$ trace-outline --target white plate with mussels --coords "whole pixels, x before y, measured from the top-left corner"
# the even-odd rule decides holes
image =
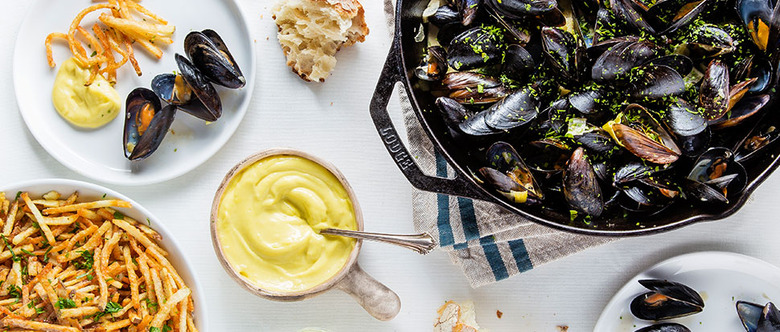
[[[120,97],[122,106],[118,116],[106,125],[95,129],[82,129],[71,124],[58,114],[52,103],[52,89],[59,67],[72,56],[65,41],[55,40],[53,44],[53,57],[58,67],[49,68],[44,45],[47,35],[52,32],[66,33],[71,22],[81,10],[94,3],[90,0],[72,0],[68,1],[38,0],[32,6],[19,31],[15,47],[13,65],[15,91],[20,111],[31,133],[47,152],[67,167],[83,175],[103,182],[124,185],[143,185],[165,181],[184,174],[205,162],[219,150],[233,134],[246,113],[255,81],[255,45],[242,11],[233,0],[145,0],[139,3],[165,19],[177,28],[172,37],[173,43],[161,47],[163,54],[159,60],[139,47],[133,47],[143,75],[137,76],[132,66],[127,64],[118,70],[115,87]],[[130,91],[138,87],[150,88],[151,81],[158,74],[178,71],[174,53],[184,54],[184,38],[190,31],[212,29],[218,32],[246,78],[246,85],[240,89],[229,89],[214,85],[222,103],[222,115],[216,122],[207,122],[180,111],[176,113],[173,123],[158,149],[146,159],[132,162],[125,157],[123,146],[123,135],[125,115],[125,100]],[[98,22],[98,12],[92,12],[84,18],[81,25],[87,28]]]
[[[631,314],[630,303],[636,297],[649,291],[637,281],[647,279],[668,280],[686,285],[699,293],[704,302],[704,306],[701,312],[687,316],[658,322],[671,322],[681,324],[693,331],[745,331],[736,312],[736,302],[740,300],[763,305],[770,301],[777,303],[780,299],[780,268],[758,259],[740,254],[725,252],[697,252],[674,257],[659,263],[629,280],[614,296],[606,306],[593,329],[597,332],[608,331],[612,332],[633,331],[657,323],[638,319]]]

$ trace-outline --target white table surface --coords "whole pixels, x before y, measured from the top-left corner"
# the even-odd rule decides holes
[[[661,260],[684,253],[706,250],[732,251],[753,256],[780,266],[780,205],[777,198],[780,175],[773,176],[757,190],[746,207],[732,217],[722,221],[698,224],[665,234],[626,239],[553,262],[503,282],[477,289],[470,288],[459,268],[451,264],[447,255],[439,252],[423,256],[399,248],[373,243],[365,243],[359,261],[364,269],[398,293],[402,301],[402,311],[393,321],[377,322],[361,309],[348,295],[333,291],[303,302],[278,303],[252,296],[234,283],[222,269],[213,252],[208,229],[208,211],[219,181],[234,164],[256,151],[279,146],[297,148],[325,158],[341,169],[357,192],[365,217],[366,230],[384,232],[412,232],[411,188],[381,144],[368,113],[368,104],[389,47],[390,40],[381,0],[362,0],[371,32],[365,43],[340,51],[335,73],[323,84],[306,84],[288,70],[276,39],[276,28],[269,13],[272,1],[240,0],[257,43],[258,78],[249,112],[233,137],[221,151],[204,164],[184,176],[164,183],[142,187],[108,186],[138,201],[167,224],[183,247],[205,287],[210,313],[208,331],[295,331],[312,325],[334,331],[430,331],[437,308],[447,299],[472,300],[476,303],[478,322],[493,331],[557,331],[556,325],[568,325],[571,331],[590,331],[604,306],[615,292],[635,274]],[[3,1],[0,45],[0,98],[2,102],[0,126],[0,185],[46,177],[68,178],[93,182],[64,167],[44,151],[27,129],[19,113],[12,83],[12,54],[17,31],[32,1]],[[392,107],[396,120],[400,117],[396,101]],[[504,312],[501,320],[496,317],[496,309]],[[42,85],[40,93],[48,93],[48,87]]]

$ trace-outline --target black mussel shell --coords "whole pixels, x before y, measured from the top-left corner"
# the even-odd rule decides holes
[[[650,166],[638,161],[633,161],[627,163],[619,168],[615,173],[613,177],[613,186],[620,187],[625,184],[650,177],[659,170],[657,166]]]
[[[498,27],[482,25],[484,26],[474,27],[467,30],[454,37],[449,45],[448,52],[448,65],[456,70],[465,70],[483,67],[500,62],[504,45],[503,36]]]
[[[706,9],[709,4],[715,2],[711,0],[699,0],[697,1],[684,1],[683,4],[676,13],[673,20],[669,26],[660,33],[663,34],[669,34],[675,32],[680,28],[687,25],[689,23]],[[658,14],[652,10],[655,8],[661,9],[663,3],[672,3],[675,1],[658,1],[648,14],[651,16]]]
[[[135,88],[128,96],[126,102],[126,112],[123,136],[123,145],[125,157],[130,160],[144,159],[153,153],[158,148],[169,129],[174,119],[176,111],[176,106],[170,105],[163,108],[157,95],[151,90],[144,88]],[[150,107],[153,113],[152,118],[144,132],[139,134],[138,122],[138,118],[146,107]]]
[[[636,100],[645,101],[650,101],[664,99],[669,97],[682,95],[685,91],[685,83],[681,75],[676,71],[668,66],[660,65],[646,65],[637,71],[637,77],[633,79],[629,89],[629,95]]]
[[[568,81],[576,81],[579,79],[577,65],[576,61],[577,57],[576,53],[578,48],[577,42],[572,34],[564,30],[556,28],[544,27],[541,32],[542,34],[542,43],[545,55],[556,71],[561,77]]]
[[[757,152],[761,151],[765,147],[775,142],[780,135],[780,128],[776,127],[773,123],[759,121],[743,139],[738,143],[734,149],[734,160],[742,163],[746,162],[759,155]]]
[[[726,114],[729,108],[730,98],[729,72],[726,64],[719,60],[713,60],[710,63],[702,81],[701,87],[699,91],[699,104],[705,109],[705,117],[709,120],[715,120],[720,118]]]
[[[713,129],[721,129],[736,126],[759,112],[770,100],[770,96],[765,94],[766,95],[760,95],[748,97],[741,100],[724,116],[716,120],[710,121],[710,124]]]
[[[668,110],[662,113],[662,121],[671,134],[675,136],[677,144],[683,155],[691,157],[696,157],[708,149],[711,138],[711,133],[708,127],[708,123],[700,113],[683,99],[679,99],[670,105]]]
[[[448,69],[446,50],[440,46],[432,46],[427,49],[427,55],[421,60],[421,64],[414,71],[415,75],[420,79],[427,81],[439,81],[444,77]]]
[[[481,0],[455,0],[456,7],[457,7],[462,19],[461,22],[464,26],[468,26],[473,22],[477,15],[480,6]]]
[[[627,79],[632,69],[645,63],[649,60],[658,56],[659,50],[657,46],[651,42],[644,40],[639,41],[625,41],[612,46],[599,56],[592,67],[591,74],[593,80],[598,83],[604,83]]]
[[[538,203],[543,199],[543,195],[530,170],[518,153],[509,143],[499,141],[490,146],[486,153],[486,159],[491,168],[495,169],[508,176],[521,187],[526,191],[523,199],[516,194],[512,195],[514,203]]]
[[[604,204],[600,186],[596,175],[590,162],[585,154],[584,149],[581,147],[575,150],[572,154],[563,173],[563,190],[566,200],[572,209],[582,212],[589,216],[596,217],[600,216],[604,209]]]
[[[195,95],[200,102],[196,107],[183,107],[182,110],[205,121],[215,121],[221,116],[222,112],[221,100],[216,90],[190,61],[186,58],[177,53],[175,56],[180,73],[185,82],[189,85]]]
[[[151,86],[152,90],[156,93],[158,97],[167,103],[175,105],[186,105],[195,100],[197,100],[197,97],[193,98],[193,92],[180,75],[168,73],[158,74],[152,81]]]
[[[491,127],[487,125],[486,119],[487,111],[481,111],[469,117],[458,125],[459,130],[464,133],[468,135],[475,136],[484,136],[497,134],[502,132]]]
[[[672,54],[670,55],[662,56],[651,60],[646,63],[654,66],[663,65],[671,68],[678,72],[681,76],[685,76],[689,74],[693,68],[693,64],[692,60],[688,57],[683,55],[677,54]]]
[[[616,150],[617,146],[608,134],[600,130],[595,130],[574,136],[574,139],[582,146],[592,152],[602,155],[607,155]]]
[[[709,58],[718,56],[732,52],[736,49],[734,40],[730,34],[723,29],[713,24],[704,24],[697,27],[686,35],[688,39],[687,44],[685,44],[686,49],[690,56],[694,58]]]
[[[657,164],[663,165],[670,164],[678,160],[682,152],[671,137],[671,136],[649,112],[642,106],[635,104],[630,104],[618,117],[618,121],[609,121],[604,127],[613,137],[617,143],[639,158]]]
[[[776,306],[771,302],[770,302],[765,305],[763,309],[762,314],[758,322],[756,332],[776,332],[780,331],[780,312]]]
[[[461,21],[461,16],[458,10],[449,5],[445,5],[439,7],[433,15],[428,18],[429,22],[433,24],[438,27],[442,27],[448,24],[459,22]]]
[[[529,85],[512,93],[485,111],[485,121],[489,127],[499,130],[508,130],[522,126],[535,119],[538,114],[540,102],[537,95]]]
[[[550,177],[553,175],[559,174],[564,170],[571,155],[571,148],[561,141],[549,138],[547,139],[530,142],[523,150],[523,156],[525,156],[525,160],[531,168],[535,171],[545,174],[546,177]]]
[[[635,6],[635,2],[631,0],[608,0],[610,10],[617,18],[625,24],[638,30],[642,30],[654,35],[657,34],[655,30],[650,24],[639,12]]]
[[[512,19],[522,19],[528,16],[540,16],[557,9],[557,0],[485,0],[485,4],[493,9],[499,14]]]
[[[630,309],[633,315],[639,319],[655,321],[685,316],[697,313],[702,311],[704,306],[704,302],[700,295],[693,289],[680,283],[662,280],[639,280],[639,283],[651,291],[638,296],[631,302]]]
[[[192,62],[210,81],[223,86],[234,89],[243,87],[246,83],[246,80],[237,64],[221,38],[217,33],[212,30],[205,30],[201,32],[194,31],[189,33],[185,38],[185,43],[184,48],[188,57]]]
[[[738,63],[732,74],[733,81],[737,82],[747,80],[751,78],[757,79],[750,85],[749,92],[751,94],[764,93],[771,86],[773,67],[767,58],[753,55],[755,56],[747,57]]]
[[[604,88],[596,85],[590,85],[583,90],[569,94],[568,99],[569,103],[577,110],[581,113],[587,115],[598,112],[602,108],[603,99],[607,94]]]
[[[637,204],[636,206],[644,208],[663,207],[669,205],[675,199],[680,196],[680,192],[678,188],[667,180],[656,179],[655,177],[647,177],[634,182],[622,189],[625,196],[632,200]]]
[[[748,30],[748,34],[752,37],[753,41],[761,50],[768,51],[772,51],[778,44],[768,43],[771,40],[777,41],[778,23],[780,19],[780,15],[775,15],[777,5],[773,10],[772,2],[767,0],[737,0],[736,5],[737,12]],[[773,34],[775,38],[772,38]]]
[[[743,191],[747,184],[747,173],[744,167],[740,163],[733,160],[733,154],[730,149],[722,148],[711,148],[700,156],[696,161],[692,169],[689,173],[684,184],[687,194],[704,202],[717,202],[728,203],[728,198]]]
[[[657,324],[650,326],[645,327],[635,331],[636,332],[688,332],[692,331],[683,325],[675,323],[660,323],[662,324]]]
[[[512,79],[521,79],[530,73],[536,70],[536,64],[531,54],[524,48],[520,45],[514,44],[508,46],[505,52],[505,57],[502,72]]]
[[[736,306],[736,310],[741,322],[743,326],[747,332],[756,332],[758,327],[758,323],[761,318],[763,314],[764,306],[759,305],[754,303],[743,301],[737,301]]]
[[[450,91],[449,97],[463,104],[483,104],[496,102],[507,96],[510,92],[502,84],[499,80],[481,74],[470,72],[451,72],[442,80],[442,84]]]

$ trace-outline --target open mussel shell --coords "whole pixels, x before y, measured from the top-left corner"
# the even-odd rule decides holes
[[[414,71],[415,75],[420,79],[427,81],[438,81],[442,79],[446,73],[448,69],[446,50],[440,46],[432,46],[427,49],[427,55],[421,60],[421,64]]]
[[[523,155],[530,168],[537,172],[542,173],[547,179],[564,171],[571,154],[571,148],[562,141],[550,138],[545,139],[531,142],[524,147],[523,151]]]
[[[747,97],[741,100],[724,116],[718,119],[709,122],[713,129],[722,129],[735,126],[743,122],[759,112],[770,100],[770,96],[765,94],[755,96]]]
[[[639,283],[651,291],[640,295],[633,299],[630,305],[630,309],[633,315],[639,319],[656,321],[686,316],[694,314],[702,311],[704,307],[704,302],[700,295],[696,291],[689,287],[680,283],[663,280],[639,280]]]
[[[683,325],[676,323],[661,323],[645,327],[635,331],[636,332],[689,332],[692,331]]]
[[[450,5],[444,5],[440,6],[432,16],[428,17],[429,22],[440,28],[453,23],[460,23],[461,19],[461,15],[457,9]]]
[[[759,155],[759,152],[765,147],[775,142],[780,135],[780,128],[776,127],[775,124],[769,122],[759,121],[743,139],[738,143],[734,149],[734,160],[741,163],[746,162]]]
[[[591,164],[582,147],[578,147],[572,154],[563,173],[563,191],[566,200],[571,208],[584,213],[589,216],[596,217],[600,216],[604,210],[604,203],[600,186],[597,177]]]
[[[696,198],[703,202],[715,202],[728,203],[728,198],[743,191],[747,184],[747,173],[745,169],[739,162],[735,162],[733,158],[733,153],[728,148],[711,148],[697,159],[692,169],[686,178],[684,184],[687,194]]]
[[[152,81],[151,86],[152,90],[156,93],[159,98],[169,104],[178,105],[186,105],[198,98],[193,98],[193,93],[189,85],[186,83],[181,75],[166,73],[157,75]]]
[[[736,9],[754,43],[763,51],[773,51],[777,44],[777,35],[780,29],[779,23],[780,19],[780,15],[775,14],[777,7],[772,5],[772,1],[766,0],[736,0]]]
[[[201,32],[195,31],[191,32],[185,37],[184,48],[187,55],[192,62],[210,81],[223,86],[234,89],[243,87],[246,83],[246,80],[237,64],[221,38],[217,33],[212,30],[204,30]]]
[[[461,23],[465,26],[471,25],[476,17],[482,1],[480,0],[454,0],[455,4],[460,14],[461,18]]]
[[[182,110],[205,121],[215,121],[222,115],[222,109],[221,100],[216,90],[207,80],[199,70],[186,58],[177,53],[175,57],[181,76],[190,88],[200,102],[192,107],[183,107]]]
[[[763,306],[757,304],[744,301],[737,301],[736,308],[738,315],[743,326],[747,332],[776,332],[780,331],[780,312],[776,306],[771,302],[769,302]]]
[[[577,81],[579,78],[576,60],[578,59],[577,51],[578,47],[575,37],[570,33],[564,30],[556,28],[543,27],[541,32],[543,49],[546,57],[558,74],[567,81]]]
[[[670,34],[685,26],[705,10],[710,3],[714,3],[716,1],[708,0],[696,0],[674,1],[668,0],[666,1],[659,1],[652,7],[648,10],[648,16],[653,17],[658,17],[662,11],[671,11],[673,15],[671,22],[660,34]],[[667,5],[677,6],[674,8],[665,8]]]
[[[734,40],[728,32],[718,26],[711,24],[698,25],[693,31],[686,33],[687,43],[683,45],[685,52],[695,59],[708,58],[720,56],[732,52],[736,49]]]
[[[451,72],[445,76],[442,81],[442,85],[449,90],[449,97],[463,104],[487,104],[496,102],[507,96],[510,92],[499,80],[485,75],[471,72]]]
[[[511,199],[514,203],[521,203],[535,204],[540,203],[544,196],[532,173],[528,167],[515,149],[508,143],[499,141],[490,146],[486,153],[486,158],[490,167],[488,169],[493,169],[509,177],[518,186],[510,186],[505,183],[506,179],[496,175],[489,171],[483,169],[481,172],[486,178],[488,183],[493,184],[495,188],[503,193],[510,193],[511,195],[503,194]],[[514,188],[508,192],[502,189],[510,188]]]
[[[123,136],[123,145],[125,157],[130,160],[144,159],[156,151],[169,129],[174,119],[176,111],[176,106],[170,105],[163,108],[157,95],[151,90],[144,88],[137,88],[128,95],[126,102],[126,112]]]
[[[636,156],[644,160],[660,165],[670,164],[678,160],[682,152],[668,133],[652,115],[642,106],[635,104],[631,104],[619,115],[616,121],[610,121],[604,125],[604,129],[608,132],[619,145],[623,147]]]

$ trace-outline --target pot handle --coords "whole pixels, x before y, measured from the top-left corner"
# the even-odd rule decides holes
[[[353,297],[368,313],[377,319],[383,321],[387,321],[392,319],[399,313],[401,306],[400,299],[396,293],[391,290],[386,286],[369,275],[355,262],[347,274],[336,285],[336,287]]]
[[[370,104],[370,110],[371,116],[384,145],[396,164],[411,184],[418,189],[426,191],[483,200],[490,200],[487,195],[482,192],[466,179],[457,173],[454,178],[444,178],[425,175],[411,156],[408,150],[401,140],[389,115],[387,108],[388,102],[398,81],[405,85],[405,75],[403,66],[401,62],[401,54],[400,39],[396,37],[393,42]]]

